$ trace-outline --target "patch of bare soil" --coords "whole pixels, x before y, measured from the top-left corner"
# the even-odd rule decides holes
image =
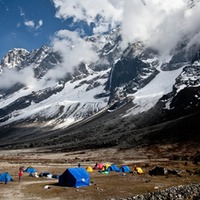
[[[168,188],[172,186],[183,185],[200,182],[200,175],[195,172],[200,172],[200,166],[198,162],[194,164],[193,160],[190,159],[192,155],[189,155],[183,159],[183,155],[179,154],[163,157],[155,156],[156,152],[145,153],[146,149],[141,150],[125,149],[108,149],[88,150],[63,153],[58,153],[44,152],[43,149],[35,149],[0,151],[0,173],[7,171],[13,176],[14,181],[7,183],[9,184],[0,183],[0,199],[16,200],[27,199],[31,200],[50,199],[59,200],[63,199],[98,200],[116,198],[125,198],[140,194]],[[90,173],[91,181],[91,186],[79,188],[62,187],[58,185],[58,179],[48,179],[45,177],[33,178],[35,177],[30,177],[28,173],[24,173],[22,182],[18,182],[18,170],[21,165],[26,167],[31,166],[37,169],[38,173],[45,172],[49,172],[53,174],[61,174],[69,167],[76,167],[80,163],[82,167],[94,166],[96,162],[109,163],[114,163],[119,167],[123,165],[128,165],[132,171],[132,173],[124,173],[112,172],[109,174],[102,174],[97,171]],[[175,175],[151,176],[147,173],[156,166],[161,166],[173,170],[177,170],[181,173]],[[134,165],[141,166],[145,173],[141,175],[134,172]],[[43,189],[47,184],[50,189]],[[174,158],[172,161],[169,157]]]

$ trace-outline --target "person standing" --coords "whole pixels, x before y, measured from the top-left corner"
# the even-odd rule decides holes
[[[23,181],[22,180],[23,173],[20,169],[19,174],[19,182]]]

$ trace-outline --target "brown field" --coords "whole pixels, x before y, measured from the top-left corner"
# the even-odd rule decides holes
[[[116,198],[127,198],[135,195],[167,188],[177,185],[183,185],[193,183],[200,183],[200,175],[191,174],[186,171],[192,172],[200,170],[200,165],[194,164],[190,161],[187,161],[187,166],[185,161],[175,161],[170,160],[166,157],[159,157],[134,150],[105,149],[81,151],[66,153],[55,153],[47,152],[37,149],[27,149],[25,150],[14,150],[0,151],[0,173],[7,171],[13,176],[14,181],[7,184],[0,183],[0,199],[15,200],[24,199],[28,200],[52,199],[56,200],[67,199],[98,200]],[[87,187],[76,188],[60,187],[57,179],[38,178],[30,177],[28,173],[24,173],[22,182],[18,182],[18,170],[21,165],[26,167],[31,166],[35,168],[38,172],[38,174],[42,172],[49,172],[53,174],[62,174],[67,167],[76,167],[80,162],[83,167],[94,166],[96,162],[109,163],[114,163],[118,166],[127,165],[133,170],[134,165],[141,166],[145,173],[146,174],[140,175],[134,173],[122,174],[116,172],[112,172],[108,175],[102,174],[97,171],[90,173],[91,181],[91,185]],[[183,170],[180,176],[175,175],[163,176],[150,176],[148,173],[149,170],[154,168],[156,166],[161,166],[170,169],[174,169]],[[47,184],[50,188],[45,190],[44,188]]]

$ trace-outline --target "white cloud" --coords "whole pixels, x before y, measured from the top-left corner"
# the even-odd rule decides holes
[[[93,51],[90,42],[85,41],[83,38],[81,38],[77,32],[73,32],[66,30],[61,30],[57,32],[55,36],[52,40],[52,46],[54,50],[60,52],[63,58],[63,62],[60,66],[60,67],[54,70],[50,70],[45,77],[45,78],[49,79],[50,78],[56,78],[63,77],[68,72],[72,72],[74,67],[75,67],[82,62],[89,63],[97,58],[97,54]]]
[[[162,53],[166,53],[173,49],[181,38],[189,34],[191,38],[195,35],[199,33],[200,28],[198,23],[199,17],[200,3],[191,9],[189,7],[190,0],[150,0],[146,1],[142,0],[100,0],[102,1],[86,0],[83,1],[79,0],[53,0],[56,10],[56,17],[66,19],[73,16],[75,21],[83,20],[89,24],[93,21],[95,24],[94,33],[100,33],[114,27],[118,24],[121,24],[123,43],[125,47],[128,42],[132,42],[136,40],[141,40],[147,45],[151,46],[157,49]],[[97,16],[101,16],[99,21],[97,20]]]
[[[17,83],[21,83],[26,85],[29,86],[35,85],[36,81],[36,79],[34,77],[34,73],[31,67],[27,67],[20,71],[18,71],[14,69],[5,68],[0,75],[0,89],[8,88],[15,85]]]
[[[43,20],[39,20],[38,23],[38,25],[34,28],[38,29],[43,26]]]
[[[188,36],[192,33],[191,38],[192,38],[195,31],[194,32],[194,27],[197,27],[198,25],[193,18],[194,16],[194,18],[198,17],[198,13],[195,13],[194,9],[189,9],[188,1],[182,0],[177,0],[175,4],[175,2],[167,1],[163,1],[158,4],[158,0],[154,0],[153,8],[150,9],[151,12],[148,17],[150,19],[148,23],[152,28],[154,24],[155,25],[153,22],[157,23],[155,27],[152,30],[148,31],[146,29],[147,36],[146,38],[142,38],[142,39],[146,39],[147,44],[156,48],[162,53],[167,53],[177,45],[177,43],[183,39],[183,37]],[[186,13],[194,13],[190,16]],[[197,5],[198,9],[199,11],[199,5]],[[198,31],[200,30],[198,27]]]
[[[34,28],[35,26],[35,24],[33,20],[26,20],[24,23],[24,25],[30,28]]]
[[[19,8],[20,12],[20,16],[25,16],[25,14],[22,8],[20,6]]]
[[[34,20],[29,20],[26,18],[26,14],[25,13],[21,7],[19,7],[20,15],[23,19],[24,21],[24,25],[29,29],[37,30],[38,29],[42,27],[43,25],[43,21],[41,18],[38,22]],[[17,26],[18,28],[20,25],[20,23],[18,23]]]
[[[43,20],[39,20],[38,25],[41,27],[43,24]]]
[[[30,29],[36,30],[42,27],[43,25],[43,20],[40,19],[36,24],[34,21],[35,20],[26,20],[24,21],[24,25],[28,27]]]
[[[87,22],[89,24],[92,22],[96,23],[98,22],[97,17],[97,16],[101,16],[102,20],[108,24],[102,23],[98,23],[98,28],[96,29],[101,30],[105,30],[106,25],[108,27],[107,28],[111,25],[113,28],[119,19],[120,20],[122,12],[121,6],[123,2],[122,0],[103,0],[99,1],[87,0],[82,1],[78,0],[72,0],[74,1],[68,0],[53,0],[55,6],[57,10],[56,15],[56,17],[66,19],[70,17],[74,17],[74,21],[78,21],[82,20]]]

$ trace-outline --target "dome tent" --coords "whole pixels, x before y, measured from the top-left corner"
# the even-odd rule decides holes
[[[112,171],[119,172],[119,168],[114,164],[112,164],[112,165],[108,167],[108,171]]]
[[[24,171],[24,172],[33,173],[33,172],[37,172],[37,169],[36,171],[33,167],[29,167],[25,170]]]
[[[86,167],[86,170],[89,172],[93,172],[93,170],[91,166],[87,166],[89,167]]]
[[[102,169],[104,165],[101,163],[96,163],[96,164],[93,168],[93,169],[98,170],[102,170]]]
[[[122,166],[119,170],[119,172],[123,172],[128,173],[130,172],[130,168],[127,166]]]
[[[0,181],[3,182],[7,183],[8,182],[13,181],[13,179],[11,175],[7,172],[2,172],[4,173],[0,174]]]

